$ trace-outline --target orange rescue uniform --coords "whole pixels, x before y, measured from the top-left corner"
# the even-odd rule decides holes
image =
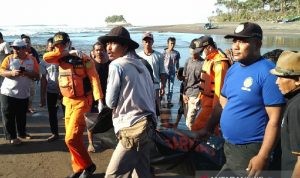
[[[224,54],[223,54],[217,50],[216,51],[208,55],[204,61],[201,73],[200,86],[200,93],[198,97],[201,102],[201,110],[198,116],[194,122],[192,126],[192,131],[196,131],[204,128],[206,124],[210,118],[214,107],[219,101],[219,99],[224,80],[225,75],[229,67],[229,61]],[[219,130],[214,133],[219,134]]]
[[[55,48],[55,50],[44,54],[43,58],[46,62],[55,64],[59,64],[59,83],[61,91],[63,95],[63,103],[66,107],[65,114],[65,127],[66,133],[65,138],[65,142],[71,154],[72,167],[74,172],[81,172],[93,163],[88,153],[84,144],[83,137],[83,132],[85,131],[86,127],[84,116],[84,113],[89,112],[91,108],[93,100],[93,95],[95,100],[103,99],[103,95],[98,75],[96,71],[94,62],[86,55],[84,53],[82,58],[83,62],[83,65],[75,66],[74,65],[60,60],[62,56],[63,48]],[[84,85],[83,80],[86,77],[88,77],[92,87],[92,91],[87,93],[83,92]],[[63,94],[69,89],[69,92],[74,94],[74,96]],[[70,90],[67,85],[74,85]],[[66,77],[69,73],[69,77]],[[70,75],[74,75],[71,77],[70,79]]]

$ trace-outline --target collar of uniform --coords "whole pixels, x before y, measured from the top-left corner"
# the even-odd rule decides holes
[[[218,51],[214,51],[212,52],[208,55],[206,57],[207,60],[211,60],[215,58],[215,57],[218,53]]]

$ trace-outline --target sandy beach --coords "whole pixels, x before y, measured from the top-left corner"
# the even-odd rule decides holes
[[[39,85],[36,88],[37,93],[33,105],[37,110],[38,112],[34,114],[28,114],[27,125],[27,130],[34,138],[30,140],[24,140],[23,144],[19,146],[12,146],[4,139],[2,119],[0,119],[0,177],[7,178],[61,178],[69,175],[72,171],[70,163],[70,155],[64,142],[64,120],[62,119],[63,115],[60,109],[59,114],[59,131],[61,136],[59,140],[51,143],[46,142],[47,137],[50,136],[50,132],[47,109],[45,107],[41,108],[38,106],[39,102]],[[206,34],[210,35],[214,34],[223,35],[233,32],[238,23],[213,23],[216,27],[215,29],[205,30],[203,27],[204,24],[197,24],[174,25],[158,26],[152,26],[140,28],[136,28],[136,30],[145,31],[171,32],[186,33]],[[96,135],[95,141],[98,146],[98,151],[91,154],[92,159],[97,166],[97,169],[93,177],[103,177],[113,151],[113,144],[104,144],[101,139],[102,135]],[[294,35],[299,37],[300,33],[300,22],[282,24],[276,23],[259,23],[262,27],[265,35]],[[157,177],[185,177],[169,173],[161,172],[163,173],[157,173]],[[87,137],[85,134],[85,142],[87,146]]]
[[[218,35],[224,35],[232,33],[239,23],[237,22],[229,22],[225,23],[213,23],[213,26],[217,27],[216,28],[207,30],[203,28],[205,23],[187,24],[172,25],[158,26],[149,26],[141,28],[136,28],[136,30],[145,31],[169,32],[188,33],[202,34],[213,35],[213,34]],[[258,22],[258,24],[262,27],[264,35],[300,35],[300,22],[286,23],[280,23],[262,22]]]
[[[58,120],[60,139],[53,142],[47,142],[47,138],[51,135],[48,117],[48,113],[46,107],[38,107],[40,98],[39,89],[39,84],[36,88],[36,95],[33,102],[33,106],[37,112],[33,114],[27,113],[27,131],[33,138],[29,140],[23,140],[22,144],[17,146],[13,146],[9,144],[4,135],[3,130],[2,117],[0,120],[0,178],[64,178],[72,173],[70,158],[70,154],[65,144],[64,139],[65,133],[63,115],[61,108],[58,113]],[[113,128],[106,133],[94,135],[94,140],[97,151],[96,153],[91,153],[90,155],[97,168],[93,176],[91,177],[98,178],[104,177],[106,169],[117,142],[116,139],[109,139],[114,137]],[[160,170],[156,170],[156,177],[163,178],[165,177],[180,178],[185,176],[167,172],[159,169]],[[171,111],[169,110],[162,114],[162,119],[167,119],[171,117],[170,115]],[[88,145],[87,136],[85,132],[84,137],[86,146]],[[174,102],[174,107],[178,108],[178,104]],[[186,178],[190,178],[187,175]]]

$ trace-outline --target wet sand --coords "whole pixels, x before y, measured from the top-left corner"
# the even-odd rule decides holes
[[[141,28],[136,28],[136,30],[143,31],[147,31],[168,32],[189,33],[201,34],[214,35],[212,34],[219,35],[224,35],[232,33],[239,23],[229,22],[231,23],[213,23],[214,29],[211,29],[207,30],[203,28],[205,23],[189,24],[170,25],[160,26],[149,26]],[[262,22],[258,22],[258,24],[262,27],[264,35],[300,35],[300,22],[286,23],[280,23]]]

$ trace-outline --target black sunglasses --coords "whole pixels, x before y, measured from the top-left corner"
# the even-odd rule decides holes
[[[23,47],[13,46],[13,49],[17,50],[24,49],[27,47]]]

